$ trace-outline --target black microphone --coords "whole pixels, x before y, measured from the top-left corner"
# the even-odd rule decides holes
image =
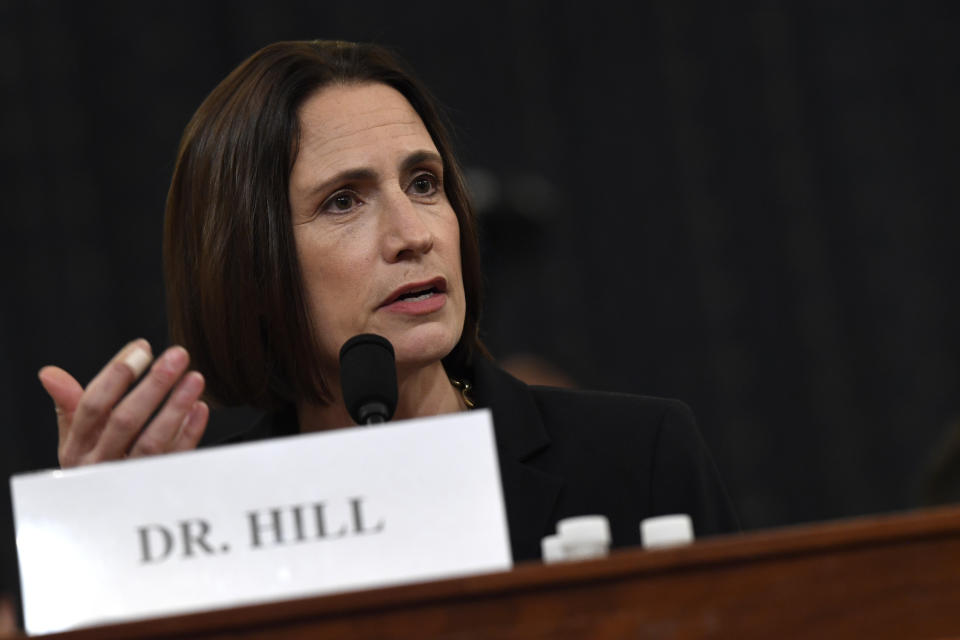
[[[390,342],[381,336],[373,334],[360,334],[349,339],[340,349],[340,379],[343,396],[348,412],[357,424],[364,425],[382,423],[392,419],[398,399],[398,388],[394,350]]]

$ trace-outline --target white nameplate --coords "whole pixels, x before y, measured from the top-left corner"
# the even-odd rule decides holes
[[[26,628],[33,635],[81,626],[507,569],[512,563],[491,416],[486,410],[372,426],[71,469],[19,475],[11,479]]]

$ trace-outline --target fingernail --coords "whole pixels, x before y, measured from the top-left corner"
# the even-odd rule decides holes
[[[133,372],[135,378],[139,378],[150,363],[152,359],[151,355],[143,348],[137,344],[121,361]]]
[[[204,382],[203,376],[196,372],[193,372],[187,375],[183,383],[185,392],[192,395],[198,395],[203,390]]]
[[[206,404],[202,401],[197,401],[192,407],[188,414],[183,427],[183,431],[185,432],[196,429],[202,415],[207,409]]]
[[[196,421],[199,415],[200,408],[199,405],[201,401],[196,401],[187,412],[182,421],[179,430],[180,434],[188,429],[192,423]]]
[[[186,366],[189,358],[185,349],[179,346],[175,346],[168,349],[162,356],[164,363],[173,368],[178,369]]]

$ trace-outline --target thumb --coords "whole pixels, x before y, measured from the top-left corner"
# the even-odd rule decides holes
[[[38,377],[41,384],[53,400],[57,415],[58,427],[61,443],[65,439],[74,414],[84,390],[74,377],[64,370],[55,366],[46,366],[39,371]]]

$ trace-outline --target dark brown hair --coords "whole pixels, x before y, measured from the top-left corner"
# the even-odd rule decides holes
[[[423,121],[443,160],[445,193],[459,221],[461,260],[466,299],[465,328],[454,350],[443,361],[449,372],[461,372],[476,351],[485,352],[477,337],[481,280],[475,226],[462,175],[453,154],[448,134],[429,93],[388,50],[376,45],[328,41],[274,43],[257,52],[228,75],[206,98],[184,130],[166,206],[163,255],[171,340],[188,348],[194,366],[207,377],[207,398],[219,404],[246,404],[269,409],[302,399],[328,403],[331,396],[319,366],[319,350],[307,305],[294,240],[288,196],[289,176],[297,156],[300,131],[299,110],[304,101],[318,90],[334,83],[376,82],[386,84],[403,94]]]

